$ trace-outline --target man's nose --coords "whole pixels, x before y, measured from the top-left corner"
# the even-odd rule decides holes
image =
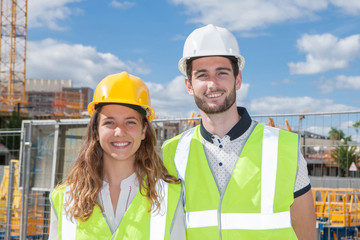
[[[216,77],[212,76],[208,79],[208,88],[212,90],[215,89],[217,89],[217,82]]]

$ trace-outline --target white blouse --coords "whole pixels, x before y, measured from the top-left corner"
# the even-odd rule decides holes
[[[120,188],[121,188],[119,198],[117,204],[116,211],[114,211],[111,200],[110,195],[109,187],[109,183],[103,181],[103,185],[101,190],[99,194],[99,199],[100,203],[104,210],[104,215],[112,233],[115,233],[116,230],[121,221],[121,220],[132,201],[137,193],[139,189],[139,184],[135,173],[134,173],[122,181]],[[184,214],[182,209],[182,204],[179,204],[177,210],[171,231],[170,236],[170,240],[186,240],[185,231]],[[58,239],[58,220],[52,206],[51,211],[51,218],[49,240],[53,240]]]

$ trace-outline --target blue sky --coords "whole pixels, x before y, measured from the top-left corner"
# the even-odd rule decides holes
[[[140,0],[136,1],[104,0],[100,1],[80,0],[30,0],[28,7],[27,78],[62,79],[72,79],[75,87],[90,87],[94,89],[100,80],[110,74],[126,71],[143,79],[149,87],[153,106],[158,116],[188,117],[191,111],[198,111],[192,97],[187,94],[184,84],[184,78],[178,70],[177,66],[186,37],[196,28],[210,23],[230,29],[238,39],[240,50],[246,61],[243,73],[243,84],[237,95],[237,104],[248,108],[249,114],[286,113],[299,113],[309,108],[308,112],[328,112],[360,110],[360,0],[217,0],[208,1],[202,0]]]

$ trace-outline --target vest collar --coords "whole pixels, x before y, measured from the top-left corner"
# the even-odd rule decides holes
[[[237,107],[238,113],[241,117],[241,118],[226,135],[230,136],[230,140],[233,140],[239,137],[246,132],[246,130],[250,127],[251,123],[251,118],[246,109],[246,108],[241,107]],[[203,138],[212,143],[213,142],[212,137],[213,135],[204,128],[202,121],[200,123],[200,132]]]

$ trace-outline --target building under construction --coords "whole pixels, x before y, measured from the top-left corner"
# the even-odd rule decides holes
[[[90,88],[72,88],[72,80],[55,80],[33,79],[28,79],[26,83],[28,98],[28,116],[33,119],[41,119],[64,118],[82,118],[85,114],[87,117],[87,106],[93,95],[93,90]]]
[[[21,118],[65,118],[69,117],[76,118],[80,118],[93,94],[93,90],[89,88],[72,88],[72,80],[58,80],[26,79],[26,57],[27,35],[27,0],[1,0],[1,14],[0,18],[1,24],[0,47],[0,117],[10,117],[14,111],[18,112]]]

